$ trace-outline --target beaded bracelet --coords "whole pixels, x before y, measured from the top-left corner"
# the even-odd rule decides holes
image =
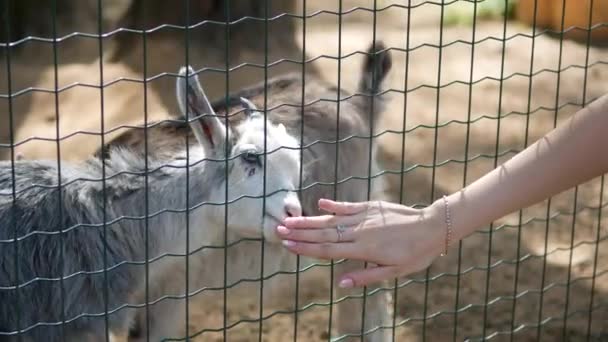
[[[445,251],[440,255],[443,256],[447,255],[449,246],[450,246],[451,241],[452,229],[452,225],[450,211],[448,201],[446,196],[444,194],[443,199],[445,205],[446,219],[446,223],[447,229],[446,236]]]

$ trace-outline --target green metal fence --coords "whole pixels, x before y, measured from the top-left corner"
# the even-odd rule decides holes
[[[373,180],[382,178],[388,183],[387,200],[423,207],[444,193],[458,190],[532,143],[566,117],[604,93],[608,50],[592,41],[592,33],[606,29],[606,23],[593,24],[593,11],[589,9],[587,27],[566,27],[568,0],[553,1],[562,5],[560,31],[533,26],[519,29],[507,10],[515,1],[369,1],[365,4],[276,1],[258,1],[248,4],[226,1],[128,2],[87,1],[90,6],[59,0],[43,4],[2,0],[0,114],[0,154],[4,159],[0,179],[0,295],[0,341],[36,339],[81,340],[74,332],[99,340],[118,338],[151,340],[150,329],[163,326],[162,317],[182,316],[183,337],[165,336],[171,340],[397,340],[607,340],[604,323],[608,317],[603,245],[606,238],[604,176],[483,228],[454,247],[455,253],[440,259],[426,271],[358,292],[338,293],[334,277],[345,260],[306,264],[299,258],[275,272],[264,268],[279,256],[271,243],[260,239],[243,238],[218,245],[190,246],[191,224],[186,219],[186,253],[148,254],[149,224],[163,215],[189,215],[200,206],[221,205],[228,223],[231,185],[225,182],[223,203],[192,203],[190,190],[195,181],[186,167],[184,207],[152,210],[149,188],[153,173],[167,166],[150,165],[182,147],[190,161],[190,146],[197,144],[185,121],[168,116],[161,121],[150,108],[176,112],[177,106],[172,100],[178,65],[193,65],[215,100],[212,104],[227,126],[235,126],[241,113],[238,96],[255,98],[264,116],[273,119],[281,109],[301,115],[290,121],[300,139],[302,159],[306,149],[325,144],[335,146],[334,160],[341,160],[341,144],[365,137],[369,149],[355,157],[368,164],[364,187],[367,198],[342,198],[338,189],[359,176],[346,176],[335,161],[332,182],[312,178],[304,185],[302,174],[326,166],[322,163],[300,165],[298,191],[317,190],[344,201],[370,199]],[[73,222],[66,218],[64,180],[73,178],[75,159],[102,159],[111,144],[132,147],[146,156],[137,190],[144,192],[140,206],[119,217],[109,211],[106,184],[113,177],[100,162],[100,179],[80,179],[84,197],[88,182],[100,184],[100,198],[94,202],[101,224],[88,217]],[[393,66],[383,90],[375,94],[349,94],[354,78],[351,58],[377,58],[384,53],[392,54]],[[132,221],[143,222],[144,260],[122,260],[114,265],[106,265],[117,249],[110,242],[114,225]],[[346,103],[371,96],[371,116],[377,99],[391,97],[380,121],[372,120],[364,137],[346,136],[339,119],[353,109]],[[64,248],[85,229],[98,229],[103,258],[103,269],[71,269],[69,256],[89,253]],[[141,100],[139,126],[126,119],[115,125],[104,117],[119,112],[113,104],[117,84],[128,84],[140,90],[125,105]],[[180,293],[161,293],[160,299],[152,296],[157,284],[149,267],[163,258],[179,258],[179,266],[165,270],[165,279],[184,279]],[[302,112],[325,109],[335,115],[335,135],[327,139],[311,138]],[[144,268],[139,298],[116,304],[113,285],[130,281],[119,269]],[[89,299],[74,297],[77,278],[103,277],[102,302],[84,306]],[[82,116],[62,116],[63,104],[76,100],[61,96],[77,89],[95,90],[95,100],[81,100]],[[254,277],[229,273],[235,256],[256,265]],[[390,322],[369,327],[369,315],[379,315],[372,303],[384,303]],[[176,301],[184,306],[155,320],[153,307]],[[293,287],[292,298],[268,289],[273,278]],[[211,271],[203,267],[206,256],[218,252],[223,263]],[[32,309],[31,287],[60,298],[44,298]],[[33,202],[32,188],[55,196],[48,204]],[[68,82],[62,80],[67,65],[86,65]],[[357,47],[381,41],[387,48],[374,54]],[[128,309],[135,309],[139,322],[132,329],[124,322]],[[267,302],[280,296],[290,309],[268,309]],[[372,169],[372,149],[380,145],[380,172]],[[340,316],[359,322],[359,329],[344,331]],[[319,268],[326,278],[306,283],[301,279]],[[587,32],[583,42],[566,39],[567,34],[578,31]],[[207,307],[197,298],[208,293],[219,306]],[[245,284],[254,285],[242,295],[231,296],[231,290]],[[37,269],[43,256],[55,258],[49,269]],[[43,214],[28,232],[20,226],[32,217]],[[202,274],[220,283],[191,285]],[[286,70],[298,80],[273,83]],[[483,12],[493,3],[499,8],[488,21]],[[118,62],[127,64],[129,74],[113,71]],[[46,131],[27,128],[47,119]],[[18,160],[49,159],[41,166]],[[28,121],[38,110],[52,115]],[[58,309],[60,318],[51,321],[46,313]],[[229,178],[229,158],[225,158],[224,178]],[[159,53],[162,40],[175,43]],[[259,59],[248,61],[243,46]],[[337,54],[315,53],[332,46]],[[365,17],[362,24],[350,19],[358,14]],[[363,31],[369,33],[370,41],[361,44]],[[357,311],[350,311],[347,302],[357,302]],[[99,76],[96,82],[88,81],[89,72]],[[48,145],[27,149],[38,140]],[[465,20],[454,27],[454,14]],[[392,296],[392,301],[378,302],[380,296]],[[97,139],[78,142],[76,135]],[[533,9],[537,15],[542,2],[537,0]],[[112,17],[106,9],[115,9],[121,14]],[[311,30],[317,34],[328,39],[309,37]],[[34,96],[49,96],[48,104]],[[267,197],[260,197],[265,213]],[[40,252],[52,244],[57,250]],[[331,23],[319,27],[320,18]],[[229,237],[228,224],[221,234]],[[595,9],[593,0],[583,5]],[[95,121],[94,130],[84,120]],[[247,307],[231,307],[243,301]],[[259,247],[245,249],[247,242]],[[264,167],[264,194],[267,179]]]

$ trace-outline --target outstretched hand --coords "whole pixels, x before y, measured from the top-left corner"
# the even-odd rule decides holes
[[[386,202],[340,203],[327,200],[319,200],[320,209],[335,214],[312,217],[292,217],[285,219],[284,226],[277,227],[277,233],[288,250],[297,254],[326,259],[342,258],[368,261],[379,266],[343,274],[339,285],[345,287],[358,286],[409,274],[426,268],[445,249],[447,221],[452,227],[449,241],[454,242],[460,240],[480,227],[514,211],[536,203],[608,172],[608,158],[603,158],[608,147],[608,136],[605,132],[608,125],[608,95],[604,95],[576,113],[564,123],[512,158],[458,192],[446,197],[445,203],[437,200],[431,205],[421,210]]]
[[[372,283],[406,275],[426,268],[443,252],[445,245],[445,228],[442,219],[441,211],[431,206],[423,209],[416,209],[398,204],[380,201],[352,203],[321,199],[318,206],[321,210],[335,214],[310,217],[292,217],[285,219],[284,225],[277,227],[277,234],[283,241],[283,245],[290,251],[297,254],[324,259],[352,259],[370,262],[379,265],[341,275],[339,286],[343,287],[364,286]]]

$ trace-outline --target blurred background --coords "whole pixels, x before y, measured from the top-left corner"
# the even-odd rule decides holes
[[[354,92],[363,57],[355,52],[364,51],[374,39],[383,41],[393,52],[393,67],[387,82],[389,105],[378,128],[382,169],[395,172],[387,176],[389,199],[411,205],[424,205],[441,195],[460,189],[520,151],[586,104],[608,91],[608,2],[601,0],[507,0],[461,1],[385,0],[240,1],[200,0],[171,1],[152,0],[12,1],[3,1],[0,31],[0,159],[10,159],[10,142],[16,143],[15,152],[25,159],[57,159],[77,161],[85,159],[100,147],[102,122],[106,144],[123,131],[122,127],[176,116],[173,74],[187,62],[197,69],[208,68],[199,75],[211,98],[220,100],[227,91],[225,68],[231,68],[228,88],[232,91],[264,81],[266,64],[268,77],[302,71],[309,77],[320,77]],[[399,341],[466,339],[491,336],[495,340],[606,340],[608,269],[605,187],[603,177],[498,221],[464,240],[457,251],[439,260],[425,273],[414,275],[397,290],[395,337]],[[298,340],[315,341],[326,338],[328,308],[314,305],[300,313]],[[265,326],[264,337],[271,341],[292,339],[293,315],[274,315]],[[222,314],[211,315],[194,303],[191,322],[193,331],[221,322]],[[235,341],[248,341],[258,324],[235,325],[231,333]],[[308,302],[320,301],[327,288],[302,289]],[[246,306],[229,313],[235,319],[258,309]],[[240,20],[228,30],[215,22]],[[171,25],[198,24],[185,31]],[[273,18],[268,22],[246,18]]]

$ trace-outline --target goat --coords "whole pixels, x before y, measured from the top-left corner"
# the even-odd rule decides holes
[[[181,69],[176,91],[182,113],[200,117],[189,124],[199,145],[177,152],[169,159],[147,158],[144,154],[125,148],[112,148],[107,159],[93,158],[80,165],[61,164],[61,168],[51,161],[17,161],[0,163],[0,304],[0,340],[20,339],[35,341],[83,340],[84,336],[103,341],[105,325],[104,312],[111,311],[107,316],[110,331],[125,331],[135,312],[128,304],[141,292],[145,292],[146,283],[152,284],[172,268],[170,258],[163,257],[222,243],[224,229],[235,229],[252,237],[273,239],[275,228],[286,216],[301,216],[301,205],[295,191],[299,184],[300,155],[298,142],[283,126],[270,123],[259,112],[247,111],[247,119],[237,126],[226,127],[214,113],[196,76],[188,77],[195,72],[190,67]],[[230,191],[224,194],[227,183]],[[228,205],[219,205],[227,200]]]
[[[267,82],[249,87],[212,104],[217,114],[228,115],[231,125],[237,125],[243,120],[242,107],[248,107],[238,99],[244,96],[259,106],[267,99],[267,116],[272,122],[284,124],[289,132],[301,141],[304,172],[300,194],[304,215],[320,215],[317,205],[319,197],[348,201],[360,201],[368,199],[368,178],[378,172],[375,155],[375,148],[370,141],[371,130],[384,107],[384,98],[380,96],[381,86],[392,65],[390,53],[381,41],[377,41],[367,52],[359,82],[359,94],[352,95],[316,77],[306,80],[304,91],[305,99],[301,97],[304,85],[300,74],[288,74],[271,79]],[[233,251],[223,251],[191,258],[188,282],[192,291],[202,288],[232,286],[244,279],[260,279],[261,261],[259,244],[246,242],[232,246]],[[138,317],[132,332],[132,340],[137,341],[148,333],[152,340],[165,336],[177,337],[186,322],[183,294],[186,282],[184,262],[168,278],[158,282],[150,300],[165,299],[151,306],[148,317],[142,312]],[[269,294],[264,296],[265,301],[274,298],[269,306],[289,304],[294,283],[292,274],[276,274],[283,272],[295,272],[296,258],[278,245],[270,243],[264,246],[264,288]],[[364,327],[365,341],[388,341],[390,336],[388,330],[377,328],[389,326],[391,321],[390,292],[367,289],[376,292],[366,298]],[[146,128],[149,139],[153,144],[149,151],[159,158],[169,157],[175,150],[185,149],[184,136],[191,134],[182,123],[168,121]],[[361,334],[362,298],[349,298],[336,304],[337,328],[338,334]],[[139,151],[143,150],[144,131],[137,128],[127,131],[95,154],[102,156],[113,146],[126,146]],[[362,263],[350,260],[336,265],[336,273],[360,267]],[[371,199],[380,199],[383,185],[381,179],[373,179]],[[303,272],[301,280],[313,288],[330,282],[326,279],[311,278],[305,281]],[[335,299],[348,295],[360,296],[359,290],[336,289]],[[230,295],[240,301],[258,296],[249,293]],[[230,229],[228,239],[232,241],[239,239],[239,231]],[[301,258],[301,268],[315,261]],[[182,302],[174,303],[170,296],[180,296]],[[225,262],[228,273],[223,275],[222,266]],[[339,112],[335,99],[341,98]],[[149,329],[144,321],[150,322]]]

